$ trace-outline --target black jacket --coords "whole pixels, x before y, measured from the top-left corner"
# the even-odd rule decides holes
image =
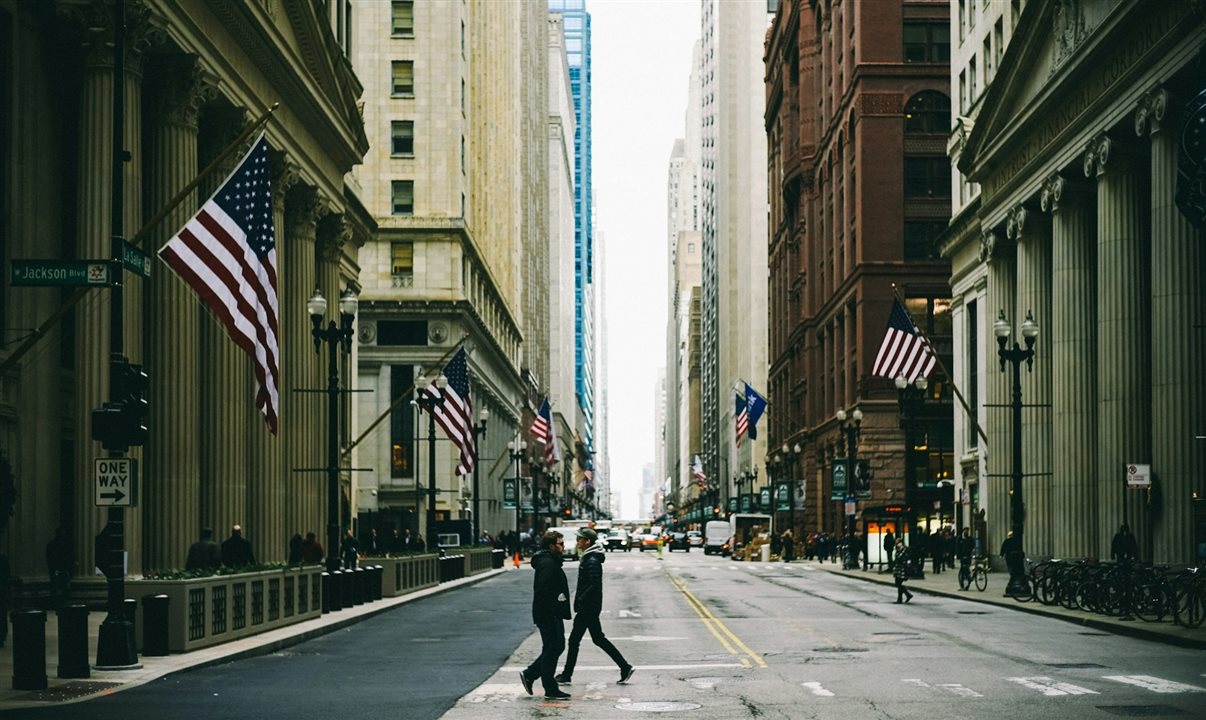
[[[232,533],[231,537],[224,541],[221,546],[221,556],[222,564],[228,567],[242,567],[256,564],[251,543],[241,536]]]
[[[603,591],[603,577],[602,564],[606,558],[603,546],[596,543],[586,550],[580,560],[578,578],[575,592],[574,605],[574,612],[579,615],[590,615],[597,616],[601,614]]]
[[[538,625],[552,620],[567,619],[571,617],[567,578],[562,568],[562,558],[546,550],[541,550],[532,557],[531,563],[535,571],[532,611],[533,622]]]

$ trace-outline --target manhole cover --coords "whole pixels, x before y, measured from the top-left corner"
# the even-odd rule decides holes
[[[918,636],[920,633],[906,632],[876,632],[871,635],[878,636]]]
[[[813,648],[813,652],[828,653],[848,653],[867,652],[867,649],[863,648],[856,648],[842,647],[831,647]]]
[[[418,643],[430,643],[443,642],[443,639],[439,638],[411,638],[410,641]]]
[[[985,611],[957,611],[957,614],[970,615],[984,615],[989,614]]]
[[[628,711],[645,712],[676,712],[694,710],[701,708],[701,705],[693,703],[652,701],[654,702],[640,702],[622,703],[615,706],[616,709]]]
[[[15,699],[19,701],[61,702],[74,699],[118,687],[123,683],[92,681],[88,682],[70,682],[62,685],[28,693]]]
[[[1107,637],[1111,635],[1109,633],[1093,632],[1079,632],[1076,634],[1084,636],[1094,636]]]
[[[691,686],[697,689],[710,689],[720,683],[725,681],[725,678],[719,677],[700,677],[696,678],[685,679]]]
[[[1105,668],[1106,666],[1094,663],[1046,663],[1047,666],[1052,667],[1066,669],[1080,669]]]
[[[1114,715],[1128,717],[1149,717],[1186,715],[1184,711],[1171,706],[1157,705],[1122,705],[1118,706],[1097,706],[1097,708]]]

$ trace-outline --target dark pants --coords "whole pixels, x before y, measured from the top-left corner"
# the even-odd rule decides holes
[[[911,600],[912,594],[904,585],[905,581],[904,577],[897,576],[895,579],[895,583],[898,593],[896,602],[900,603],[905,595]]]
[[[564,623],[562,619],[555,619],[536,624],[541,634],[542,648],[541,653],[530,666],[523,671],[526,677],[531,678],[539,677],[546,694],[558,691],[559,687],[555,679],[557,659],[565,648]]]
[[[582,638],[588,630],[593,643],[607,654],[617,665],[621,670],[628,667],[628,663],[617,648],[604,635],[598,615],[585,615],[579,614],[574,617],[568,648],[567,657],[562,674],[567,677],[572,676]]]

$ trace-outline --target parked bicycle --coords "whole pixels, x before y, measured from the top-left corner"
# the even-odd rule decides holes
[[[987,558],[980,556],[973,559],[971,563],[965,567],[961,566],[959,572],[959,585],[962,590],[967,590],[974,584],[978,591],[985,591],[987,587],[987,581],[988,569]]]

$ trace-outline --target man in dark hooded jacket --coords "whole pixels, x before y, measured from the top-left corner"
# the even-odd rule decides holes
[[[541,636],[542,652],[530,666],[521,672],[521,681],[527,693],[531,696],[534,681],[538,676],[541,680],[545,699],[568,700],[570,695],[561,691],[555,679],[557,659],[565,648],[564,629],[564,620],[571,618],[567,577],[562,569],[563,539],[559,532],[548,531],[540,539],[541,549],[532,556],[531,565],[535,571],[532,616]]]
[[[603,577],[602,564],[605,559],[605,549],[598,541],[597,533],[589,528],[580,528],[577,533],[577,546],[581,557],[574,601],[574,618],[566,661],[563,672],[555,678],[558,683],[570,684],[582,637],[589,631],[593,643],[607,654],[617,665],[620,671],[620,683],[626,683],[635,670],[625,659],[618,649],[605,637],[600,624],[603,590]]]

